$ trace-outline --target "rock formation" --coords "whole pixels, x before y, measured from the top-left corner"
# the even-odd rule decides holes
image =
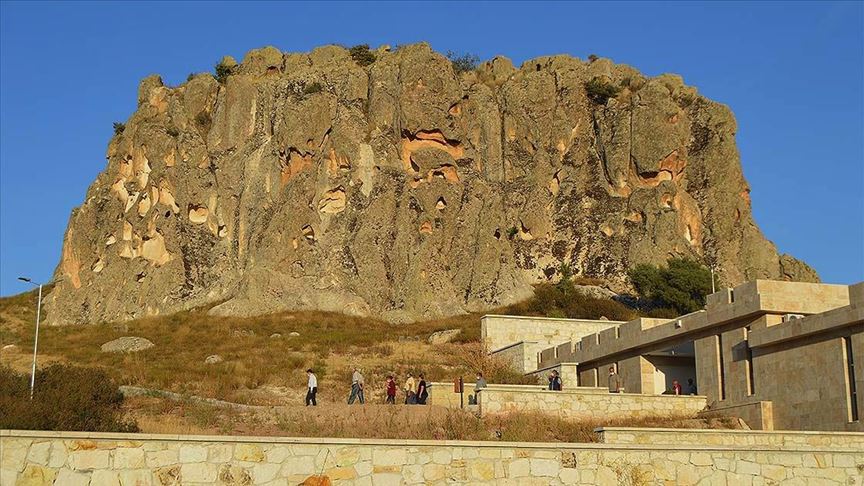
[[[89,188],[84,204],[72,212],[57,273],[64,277],[47,298],[48,322],[59,324],[120,320],[205,306],[219,315],[250,315],[289,309],[316,309],[374,316],[398,322],[483,310],[531,296],[532,284],[554,278],[561,263],[568,263],[575,275],[604,278],[624,290],[628,268],[639,262],[663,263],[671,256],[687,256],[713,265],[728,285],[755,278],[817,280],[812,268],[778,252],[755,226],[735,144],[736,123],[728,107],[703,98],[673,74],[648,79],[630,67],[602,59],[586,62],[564,55],[527,60],[518,70],[505,57],[496,57],[468,73],[456,73],[448,59],[423,44],[377,49],[375,63],[361,67],[343,47],[325,46],[306,54],[284,53],[271,47],[250,51],[240,65],[226,57],[221,64],[233,71],[220,82],[209,74],[197,74],[178,87],[165,86],[157,75],[141,81],[137,110],[108,145],[106,169]],[[593,80],[620,91],[606,100],[588,94],[585,85]]]

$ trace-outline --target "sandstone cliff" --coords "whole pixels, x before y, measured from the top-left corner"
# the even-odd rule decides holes
[[[108,146],[106,170],[93,183],[82,206],[72,212],[57,273],[65,278],[49,295],[46,306],[50,323],[87,323],[130,318],[209,305],[217,314],[246,315],[289,309],[333,310],[400,321],[447,315],[507,304],[531,296],[531,284],[552,278],[563,261],[578,275],[604,278],[624,288],[628,268],[639,262],[663,263],[670,256],[689,256],[713,265],[728,285],[755,278],[817,280],[809,266],[778,252],[755,225],[734,139],[737,124],[727,107],[703,98],[674,75],[646,78],[632,68],[602,59],[587,63],[566,55],[532,59],[517,69],[503,56],[484,63],[475,71],[457,75],[448,59],[422,44],[375,50],[376,62],[360,67],[343,47],[325,46],[306,54],[284,53],[272,47],[251,51],[222,85],[209,74],[198,74],[179,87],[168,87],[155,75],[141,81],[137,110]],[[621,90],[607,101],[589,98],[584,84],[596,79]]]

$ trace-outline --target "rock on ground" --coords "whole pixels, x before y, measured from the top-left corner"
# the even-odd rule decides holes
[[[107,147],[107,166],[90,187],[83,204],[72,212],[55,276],[63,276],[44,303],[50,325],[107,322],[210,306],[213,315],[247,316],[290,310],[334,311],[401,322],[476,312],[514,303],[532,295],[534,283],[557,280],[560,264],[568,263],[575,276],[605,279],[618,291],[627,290],[627,271],[637,263],[663,263],[671,256],[689,257],[713,266],[728,285],[756,278],[817,280],[809,266],[777,251],[755,224],[735,142],[736,121],[728,107],[700,96],[677,75],[646,77],[631,67],[600,58],[591,62],[563,55],[537,57],[516,68],[506,57],[494,57],[469,73],[456,73],[447,58],[422,43],[375,50],[376,62],[360,67],[341,46],[324,46],[307,53],[281,53],[272,47],[249,52],[222,84],[208,74],[197,74],[179,86],[166,86],[159,76],[148,76],[139,84],[137,109]],[[607,100],[589,93],[585,84],[595,79],[619,90]]]
[[[205,363],[208,364],[215,364],[220,363],[224,361],[222,357],[219,355],[210,355],[205,358]]]
[[[114,353],[121,352],[136,352],[145,350],[156,346],[152,342],[145,338],[139,337],[122,337],[103,344],[101,347],[101,352],[110,352]]]
[[[451,329],[449,330],[438,331],[431,334],[428,339],[428,344],[442,344],[450,342],[454,338],[460,334],[461,334],[461,329]]]

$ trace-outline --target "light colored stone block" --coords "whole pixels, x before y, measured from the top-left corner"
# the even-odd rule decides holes
[[[277,477],[281,468],[281,464],[267,463],[261,463],[252,467],[251,474],[254,484],[262,484],[271,481]],[[331,477],[334,481],[337,478]]]
[[[181,465],[181,476],[184,482],[191,482],[212,483],[216,481],[218,469],[213,465],[205,463],[188,463]]]
[[[110,450],[78,450],[69,454],[68,460],[71,467],[76,470],[84,470],[105,469],[109,467],[110,457]]]
[[[399,465],[399,466],[408,464],[407,453],[405,449],[374,449],[372,455],[372,462],[374,466],[384,466]]]
[[[207,460],[208,451],[206,447],[198,445],[182,445],[179,450],[179,463],[189,463],[202,462]]]
[[[552,459],[542,459],[538,458],[536,459],[532,458],[530,461],[530,471],[532,476],[537,477],[557,477],[561,469],[559,461]]]
[[[97,470],[92,472],[90,483],[93,486],[97,485],[102,486],[121,486],[120,478],[118,472],[109,470]],[[150,472],[147,470],[148,482],[150,477]],[[135,483],[126,483],[130,485]]]
[[[372,474],[372,482],[373,486],[400,486],[402,483],[402,478],[401,474],[395,473],[386,473],[382,474]]]
[[[168,466],[179,463],[178,450],[159,450],[157,451],[145,453],[145,460],[147,467],[154,468]]]
[[[145,451],[139,448],[119,448],[114,450],[113,465],[114,469],[133,469],[142,468],[146,466],[145,457]]]
[[[51,442],[47,441],[42,442],[38,442],[31,445],[27,454],[27,461],[33,463],[40,465],[47,466],[49,461]]]
[[[513,478],[525,477],[529,475],[531,471],[530,467],[530,463],[529,459],[523,458],[512,460],[506,467],[508,477]]]
[[[261,447],[256,444],[236,444],[234,452],[234,459],[239,461],[256,462],[260,462],[264,460],[265,456]]]
[[[286,458],[282,465],[282,475],[311,474],[315,472],[315,461],[314,457],[306,456],[295,456]]]
[[[59,469],[55,483],[56,485],[71,486],[87,486],[90,484],[91,474],[87,472],[74,471],[69,469]]]

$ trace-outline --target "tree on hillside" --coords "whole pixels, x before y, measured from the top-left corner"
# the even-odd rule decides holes
[[[710,271],[699,263],[685,258],[671,258],[665,267],[646,264],[637,265],[628,273],[634,287],[641,298],[649,302],[655,307],[665,307],[674,308],[680,315],[696,311],[704,307],[706,296],[711,292],[712,284]]]

